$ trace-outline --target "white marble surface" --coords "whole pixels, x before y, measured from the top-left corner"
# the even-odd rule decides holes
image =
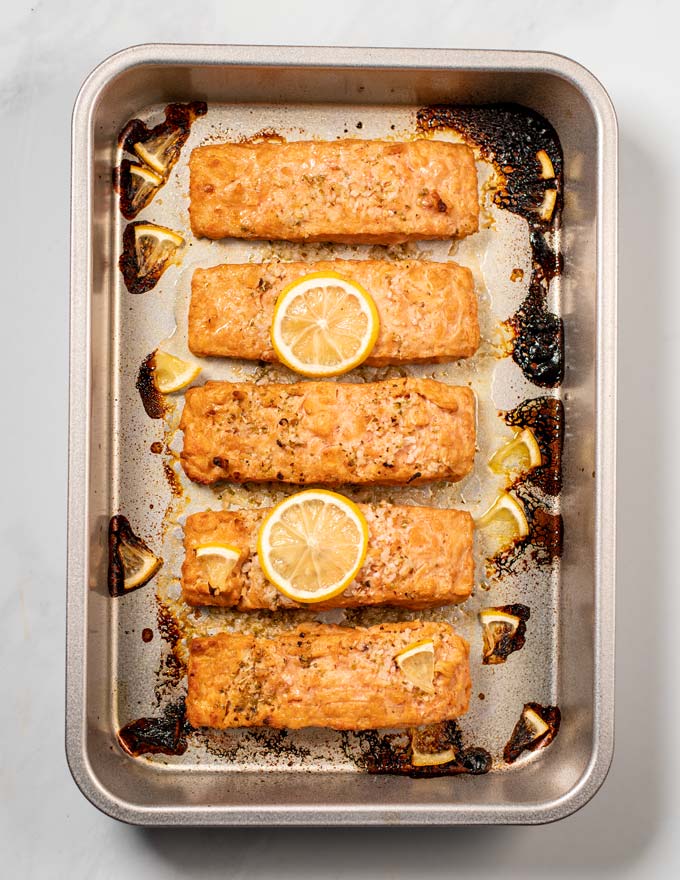
[[[0,875],[9,878],[235,877],[358,878],[466,877],[657,877],[680,867],[677,840],[680,794],[676,733],[680,721],[677,696],[677,584],[678,412],[674,375],[679,306],[673,219],[680,196],[677,7],[676,2],[511,2],[431,0],[344,0],[340,5],[318,2],[161,2],[63,0],[59,3],[17,1],[4,6],[0,27],[0,80],[3,278],[2,365],[4,489],[0,515],[2,558],[0,658],[5,672],[0,769]],[[131,44],[155,41],[231,42],[542,49],[564,53],[587,65],[607,86],[618,112],[621,136],[620,393],[618,692],[617,750],[611,775],[599,795],[577,815],[550,827],[400,831],[214,831],[140,830],[120,825],[97,812],[77,791],[67,771],[63,748],[63,692],[68,278],[69,128],[72,103],[83,77],[105,56]]]

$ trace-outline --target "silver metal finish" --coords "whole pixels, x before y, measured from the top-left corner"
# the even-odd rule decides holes
[[[68,585],[67,753],[74,779],[88,799],[113,817],[140,824],[209,825],[305,824],[338,825],[537,823],[562,818],[586,803],[605,779],[613,751],[616,257],[616,121],[607,94],[589,73],[567,58],[539,53],[150,45],[122,51],[95,70],[83,86],[74,111],[71,294],[71,378]],[[122,511],[166,561],[155,588],[172,604],[179,562],[178,526],[186,512],[226,504],[264,504],[268,496],[238,491],[226,498],[188,484],[181,499],[171,495],[151,443],[167,437],[168,426],[145,417],[133,381],[142,358],[157,345],[187,357],[184,321],[190,268],[224,261],[299,256],[299,247],[193,241],[181,267],[168,270],[155,290],[133,298],[122,287],[117,267],[122,226],[110,183],[118,130],[134,115],[155,121],[165,103],[200,99],[214,109],[194,130],[185,151],[205,138],[249,135],[271,126],[291,137],[333,137],[342,119],[362,118],[362,136],[385,137],[387,120],[406,131],[416,107],[434,103],[512,101],[538,111],[555,126],[566,159],[561,241],[566,271],[550,294],[565,323],[566,375],[559,393],[566,410],[564,485],[559,504],[566,531],[562,563],[538,578],[521,578],[502,595],[480,593],[449,618],[472,643],[472,663],[478,666],[479,636],[473,622],[483,605],[525,600],[532,608],[532,630],[518,662],[499,673],[487,667],[473,671],[473,705],[462,725],[467,743],[501,748],[524,701],[557,702],[564,716],[560,733],[550,748],[483,776],[414,779],[357,773],[332,732],[302,732],[291,739],[297,750],[276,760],[259,741],[219,736],[221,752],[209,736],[198,736],[182,757],[132,759],[117,745],[116,730],[134,717],[153,714],[154,701],[168,696],[155,678],[161,642],[142,643],[141,628],[155,626],[154,587],[111,601],[106,590],[106,532],[110,514]],[[478,289],[492,295],[488,315],[508,316],[515,292],[503,287],[506,270],[527,260],[526,231],[499,215],[489,236],[459,244],[455,259],[472,266]],[[494,382],[493,400],[480,407],[480,457],[493,448],[490,411],[522,400],[526,390],[506,368],[494,375],[465,364],[419,371],[450,381]],[[187,169],[180,169],[141,217],[186,230]],[[408,500],[455,506],[464,502],[476,514],[493,488],[478,478],[440,497],[412,489]],[[183,623],[198,633],[223,624],[259,627],[263,622],[209,613]],[[253,377],[253,367],[217,362],[206,367],[203,378]],[[418,253],[445,260],[447,252],[428,243]],[[478,689],[487,693],[485,704],[475,700]],[[169,431],[179,416],[169,415]]]

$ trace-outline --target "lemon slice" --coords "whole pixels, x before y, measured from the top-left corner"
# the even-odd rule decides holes
[[[174,129],[162,134],[143,143],[139,141],[133,145],[133,149],[139,158],[157,173],[165,176],[176,159],[186,136],[182,129]]]
[[[135,226],[135,252],[137,264],[137,275],[142,278],[153,273],[160,275],[168,261],[172,258],[175,252],[184,242],[182,236],[170,229],[152,224],[140,223]]]
[[[486,541],[491,545],[493,552],[499,552],[529,534],[529,528],[523,506],[516,498],[506,491],[501,491],[492,505],[477,521],[478,527],[483,530]]]
[[[511,472],[524,472],[540,466],[542,462],[542,455],[534,434],[529,428],[524,428],[510,440],[497,450],[489,461],[489,466],[495,473]]]
[[[282,593],[289,598],[302,603],[320,602],[340,594],[353,580],[364,562],[368,545],[368,527],[364,516],[355,504],[343,496],[326,490],[307,490],[291,496],[272,509],[260,527],[257,547],[260,564],[266,577]]]
[[[224,590],[227,580],[241,557],[241,551],[232,545],[218,542],[213,542],[200,545],[195,548],[196,557],[201,559],[204,564],[209,586],[217,592]]]
[[[166,394],[180,390],[190,384],[201,372],[200,367],[157,349],[153,355],[154,381],[156,387],[161,393]]]
[[[332,376],[343,374],[360,364],[368,357],[375,344],[379,331],[379,316],[373,299],[366,290],[357,283],[334,272],[309,273],[284,288],[277,301],[274,312],[271,331],[272,345],[280,361],[302,375],[317,377]]]
[[[395,660],[409,682],[424,692],[432,694],[435,690],[433,685],[434,675],[434,642],[430,639],[425,639],[412,644],[397,654]]]

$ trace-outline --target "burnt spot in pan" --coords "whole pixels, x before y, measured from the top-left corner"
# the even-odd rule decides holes
[[[557,386],[562,382],[564,374],[564,353],[563,323],[560,317],[545,308],[546,291],[534,275],[528,295],[513,316],[504,323],[513,332],[513,358],[527,378],[539,387],[550,388]]]
[[[159,705],[166,700],[174,698],[181,683],[185,680],[187,669],[184,653],[183,634],[177,619],[168,606],[156,595],[157,609],[157,629],[162,641],[160,662],[156,671],[155,696]]]
[[[130,756],[137,757],[146,754],[183,755],[187,748],[187,735],[188,729],[184,701],[182,700],[167,706],[159,717],[143,717],[129,723],[120,729],[118,733],[119,744]]]
[[[286,143],[286,138],[274,129],[272,128],[263,128],[250,135],[240,137],[237,142],[246,144],[271,143],[281,144]]]
[[[195,729],[195,736],[202,746],[212,755],[228,762],[235,762],[243,752],[254,747],[266,751],[267,755],[266,760],[287,761],[289,765],[301,762],[311,757],[311,750],[297,744],[287,729],[257,728],[242,729],[236,739],[228,732],[207,728]]]
[[[136,381],[136,387],[139,392],[145,410],[148,416],[153,419],[162,419],[166,415],[167,407],[165,398],[156,385],[154,377],[155,370],[154,351],[149,354],[141,364]],[[162,444],[157,442],[152,445],[152,452],[159,454],[162,450]]]
[[[447,721],[419,731],[388,733],[372,730],[342,735],[343,751],[361,770],[373,774],[396,774],[420,778],[466,774],[479,775],[489,772],[492,762],[490,754],[482,748],[464,746],[460,729],[455,721]],[[421,755],[426,752],[432,755],[450,753],[452,759],[444,763],[421,766],[415,766],[413,742],[416,735],[418,739],[418,749]]]
[[[163,472],[172,495],[177,498],[182,496],[183,492],[180,479],[175,469],[169,461],[163,461]]]
[[[530,610],[528,606],[518,603],[507,605],[484,608],[478,615],[483,628],[483,638],[482,661],[483,665],[496,665],[505,662],[511,653],[521,650],[525,643],[526,623],[530,616]]]
[[[540,449],[542,460],[541,466],[528,471],[519,477],[515,484],[520,482],[532,484],[545,493],[552,496],[558,495],[562,486],[562,470],[561,466],[564,432],[564,409],[561,399],[543,396],[537,398],[525,400],[515,409],[501,413],[502,417],[510,427],[529,428],[533,433]]]
[[[134,533],[127,518],[122,515],[115,515],[109,520],[108,537],[108,569],[107,578],[109,594],[113,597],[120,597],[140,588],[149,582],[162,566],[163,560],[155,555],[145,542]]]
[[[149,628],[143,628],[141,635],[142,639],[145,643],[150,643],[153,639],[153,630]]]
[[[532,255],[532,272],[529,294],[516,313],[507,323],[514,335],[513,358],[528,379],[541,387],[555,387],[561,383],[564,373],[563,327],[561,318],[547,309],[548,282],[562,271],[562,257],[554,243],[554,231],[558,226],[562,203],[563,158],[557,133],[544,118],[530,109],[514,104],[489,104],[480,106],[430,106],[417,111],[417,126],[422,133],[430,133],[445,129],[456,130],[469,145],[478,149],[482,156],[493,163],[500,182],[492,198],[497,206],[525,218],[528,222]]]
[[[133,219],[152,199],[165,182],[178,159],[195,120],[207,112],[206,102],[197,101],[185,104],[174,103],[165,107],[165,120],[151,129],[137,117],[128,122],[119,134],[118,143],[122,150],[134,156],[134,161],[123,159],[113,173],[113,185],[119,196],[120,211],[126,219]]]
[[[549,706],[545,707],[535,702],[529,702],[524,705],[522,712],[503,751],[503,756],[506,763],[514,763],[523,751],[533,751],[548,746],[556,736],[560,727],[561,715],[559,708],[555,706]]]

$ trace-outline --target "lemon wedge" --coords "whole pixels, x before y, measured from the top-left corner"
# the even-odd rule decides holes
[[[495,473],[514,472],[525,472],[542,465],[541,451],[534,434],[530,428],[524,428],[496,451],[489,461],[489,466]]]
[[[545,734],[550,729],[550,725],[532,708],[528,706],[524,708],[522,715],[523,722],[526,728],[526,732],[527,740],[534,741]]]
[[[140,159],[156,172],[161,175],[165,176],[176,160],[186,137],[185,133],[179,128],[175,128],[143,143],[139,141],[133,145],[134,151]]]
[[[195,548],[196,557],[203,561],[209,585],[216,593],[224,590],[227,580],[241,557],[241,551],[232,545],[219,542],[213,542],[200,545]]]
[[[153,355],[154,380],[157,390],[164,394],[175,392],[189,385],[201,372],[200,367],[157,349]]]
[[[480,611],[479,616],[481,623],[485,626],[502,625],[508,629],[506,631],[512,634],[516,631],[521,621],[521,617],[493,608],[488,608]]]
[[[411,729],[411,764],[416,767],[437,766],[453,762],[457,757],[457,750],[452,747],[441,748],[448,745],[447,737],[442,735],[442,725],[433,725],[420,729]]]
[[[134,228],[135,240],[135,251],[138,276],[142,278],[153,274],[160,275],[175,252],[184,242],[182,236],[170,229],[152,224],[138,223]]]
[[[264,520],[259,531],[257,548],[260,564],[267,579],[282,593],[289,598],[302,603],[320,602],[340,594],[353,580],[363,564],[368,549],[368,527],[364,516],[355,504],[343,496],[327,490],[307,490],[290,496],[273,508]]]
[[[150,202],[157,189],[163,184],[163,178],[151,170],[141,165],[130,163],[129,168],[129,189],[128,194],[131,216],[135,215]]]
[[[505,491],[501,491],[492,505],[477,521],[478,528],[482,530],[486,541],[495,553],[508,547],[513,543],[529,534],[529,528],[523,506],[514,496]]]
[[[124,574],[124,590],[129,591],[146,583],[160,568],[162,561],[146,547],[142,548],[121,541],[118,547],[118,552],[122,563]]]
[[[312,377],[336,376],[347,372],[364,361],[373,349],[379,333],[379,316],[373,299],[361,285],[334,272],[328,271],[308,274],[288,285],[279,296],[274,311],[271,330],[272,345],[280,361],[300,374]]]
[[[434,677],[434,643],[430,638],[414,643],[398,653],[394,658],[408,681],[416,687],[425,692],[431,694],[435,691],[433,683]]]
[[[510,654],[522,648],[525,642],[526,619],[529,615],[529,609],[524,606],[513,606],[522,611],[524,617],[504,609],[491,607],[483,609],[479,612],[479,618],[483,628],[482,636],[483,640],[482,662],[486,665],[494,665],[505,662]]]

